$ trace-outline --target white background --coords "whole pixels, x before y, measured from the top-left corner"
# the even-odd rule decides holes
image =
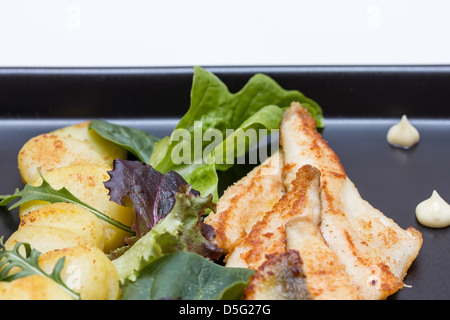
[[[156,1],[134,0],[39,0],[0,0],[0,66],[145,66],[242,65],[405,64],[450,64],[450,0],[389,0],[315,0],[304,1],[282,0],[273,1],[261,0],[168,0]]]

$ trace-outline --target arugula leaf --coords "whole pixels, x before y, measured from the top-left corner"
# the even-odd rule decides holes
[[[16,203],[9,207],[10,210],[19,207],[20,205],[29,201],[36,200],[46,201],[52,203],[67,202],[80,205],[88,210],[100,219],[124,231],[134,234],[134,231],[129,227],[103,213],[83,202],[76,197],[65,188],[64,187],[58,190],[53,189],[49,183],[44,178],[40,171],[38,171],[43,181],[40,186],[34,186],[26,184],[22,190],[16,189],[13,195],[0,195],[1,203],[0,201],[0,206],[4,206],[7,205],[18,198],[21,198]]]
[[[208,233],[204,229],[205,224],[202,223],[201,218],[206,209],[215,210],[215,206],[212,201],[212,194],[206,197],[202,197],[192,193],[190,185],[179,185],[179,191],[175,196],[175,203],[171,211],[148,232],[134,243],[125,253],[118,258],[112,261],[118,272],[121,283],[125,283],[127,280],[132,281],[136,280],[141,270],[150,263],[163,255],[179,251],[188,251],[195,252],[205,257],[212,259],[218,259],[222,254],[221,250],[216,246],[210,242],[210,238]]]
[[[227,137],[227,129],[245,132],[249,129],[267,129],[269,135],[273,129],[279,129],[284,108],[288,107],[293,101],[298,101],[312,113],[319,129],[324,126],[322,111],[319,105],[296,90],[285,90],[267,75],[259,74],[254,75],[238,93],[230,93],[226,85],[215,75],[199,67],[194,67],[194,73],[190,108],[180,121],[171,136],[155,144],[149,163],[157,170],[163,173],[174,171],[179,173],[197,190],[203,195],[212,193],[215,201],[219,198],[217,189],[218,181],[217,170],[227,170],[232,164],[220,164],[219,161],[235,152],[235,148],[221,152],[227,140],[234,138],[237,133],[233,136]],[[192,147],[189,155],[191,162],[178,164],[173,161],[172,153],[177,150],[184,141],[178,141],[174,135],[178,129],[187,130],[192,144],[195,140],[195,129],[199,122],[202,126],[200,134],[203,136],[207,130],[218,130],[221,134],[222,143],[209,150],[209,154],[203,155],[194,154],[198,150],[198,146]],[[205,153],[205,149],[212,143],[202,138],[200,151]],[[200,156],[208,161],[195,162]],[[247,151],[252,145],[248,144],[243,151]]]
[[[14,248],[10,251],[6,249],[3,243],[3,236],[0,240],[0,244],[3,248],[0,248],[0,281],[12,281],[24,277],[32,275],[39,275],[47,277],[53,280],[66,292],[73,298],[78,300],[80,298],[79,294],[70,289],[62,280],[60,275],[63,268],[64,267],[65,257],[60,258],[55,265],[51,274],[47,274],[44,270],[42,270],[38,263],[39,257],[42,253],[37,250],[31,248],[30,244],[20,242],[15,244]],[[26,256],[22,256],[19,252],[21,246],[24,250]],[[10,272],[13,268],[15,272],[11,273]]]
[[[145,131],[139,129],[118,125],[102,120],[91,120],[88,128],[95,130],[99,135],[108,140],[123,147],[125,149],[137,157],[140,161],[148,163],[154,147],[155,143],[159,141],[160,139],[151,135]]]
[[[197,300],[240,299],[244,288],[248,283],[250,276],[254,274],[254,270],[242,268],[229,268],[213,263],[197,254],[190,252],[179,252],[164,256],[154,261],[143,269],[138,280],[132,283],[128,283],[122,287],[122,300],[129,300],[164,299],[170,298],[174,299]]]

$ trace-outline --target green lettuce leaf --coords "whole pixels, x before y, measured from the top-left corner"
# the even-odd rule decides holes
[[[271,78],[266,75],[260,74],[254,75],[238,93],[230,93],[226,85],[215,75],[200,67],[194,67],[194,73],[190,108],[180,121],[171,136],[156,143],[149,163],[157,170],[163,173],[175,171],[181,174],[185,180],[203,195],[212,193],[216,202],[218,198],[218,179],[217,170],[227,170],[234,164],[224,160],[241,156],[257,143],[262,136],[257,136],[256,141],[245,142],[245,148],[238,148],[239,140],[246,139],[245,134],[249,129],[266,129],[268,134],[279,129],[283,112],[293,101],[297,101],[310,111],[316,121],[318,130],[324,126],[322,111],[319,105],[296,90],[286,90],[281,87]],[[201,139],[210,133],[220,134],[216,139]],[[182,161],[174,161],[174,155],[182,155]],[[232,143],[237,136],[238,143]],[[230,136],[229,131],[234,131]]]
[[[191,186],[187,186],[179,185],[179,191],[175,196],[175,202],[171,211],[138,240],[124,253],[119,258],[112,260],[118,272],[120,280],[122,284],[128,281],[135,281],[143,268],[156,259],[167,254],[179,251],[186,251],[195,252],[212,260],[220,258],[222,254],[221,250],[211,243],[209,237],[205,237],[205,233],[201,219],[206,209],[215,210],[215,206],[212,200],[212,194],[206,197],[202,197],[191,192]]]
[[[248,283],[250,276],[254,274],[254,270],[242,268],[229,268],[213,263],[197,254],[190,252],[179,252],[170,254],[155,260],[143,269],[138,280],[132,283],[128,283],[122,287],[122,300],[149,300],[170,299],[199,300],[240,299],[242,295],[243,290]]]

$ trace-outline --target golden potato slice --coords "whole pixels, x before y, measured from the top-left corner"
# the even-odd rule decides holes
[[[73,232],[63,228],[50,226],[39,225],[39,226],[28,225],[20,228],[11,235],[5,243],[6,250],[12,250],[16,243],[22,242],[29,243],[31,247],[43,253],[54,250],[77,246],[94,246],[91,242]],[[24,254],[23,249],[20,253]]]
[[[26,277],[17,279],[10,282],[0,282],[0,300],[72,300],[72,297],[66,292],[55,282],[51,279],[40,275],[32,275]]]
[[[21,149],[18,156],[18,165],[21,176],[24,183],[29,183],[37,179],[39,175],[37,169],[39,168],[43,174],[47,173],[57,168],[75,164],[91,164],[89,163],[108,165],[95,150],[88,144],[74,138],[66,137],[62,137],[52,134],[42,134],[28,141]]]
[[[78,205],[69,203],[56,203],[52,204],[46,205],[32,211],[21,217],[20,225],[19,228],[30,225],[37,226],[50,226],[63,228],[71,231],[91,242],[100,249],[103,250],[105,238],[105,232],[103,223],[88,210]]]
[[[50,134],[54,134],[58,136],[64,137],[75,138],[81,141],[85,142],[93,147],[93,148],[108,164],[112,164],[114,159],[126,159],[127,153],[125,149],[105,139],[99,135],[93,130],[89,129],[89,120],[78,124],[64,127],[50,132]]]
[[[38,179],[38,167],[43,174],[50,172],[57,168],[71,165],[92,164],[110,166],[115,158],[126,159],[126,150],[102,138],[93,131],[88,129],[88,123],[82,124],[59,129],[49,133],[39,135],[27,141],[21,149],[18,155],[18,165],[21,176],[24,183],[29,183]]]
[[[25,215],[33,211],[49,204],[49,202],[38,200],[32,200],[20,205],[19,210],[19,215],[21,219],[24,215]]]
[[[64,266],[61,272],[61,278],[67,286],[74,291],[79,293],[82,300],[114,300],[120,298],[119,276],[113,264],[101,250],[95,247],[85,247],[80,246],[47,252],[39,257],[39,264],[45,272],[50,273],[56,263],[61,257],[65,257],[65,261]]]
[[[103,183],[111,178],[107,172],[110,168],[97,165],[78,165],[58,168],[46,174],[45,178],[54,189],[59,189],[64,187],[80,200],[93,207],[112,218],[130,227],[134,221],[135,214],[133,208],[125,207],[109,200],[109,192],[105,187]],[[107,252],[123,245],[125,236],[130,234],[102,220],[105,230],[105,236],[104,251]],[[40,178],[31,184],[34,185],[39,185],[43,182]]]

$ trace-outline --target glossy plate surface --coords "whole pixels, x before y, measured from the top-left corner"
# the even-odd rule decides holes
[[[415,207],[435,190],[446,200],[450,202],[450,107],[450,68],[445,66],[378,67],[265,67],[207,68],[222,79],[233,92],[239,90],[253,73],[261,72],[270,75],[286,89],[297,89],[318,102],[323,109],[326,121],[323,136],[338,155],[348,175],[359,190],[362,197],[404,228],[411,226],[422,232],[424,242],[418,257],[411,266],[405,281],[407,286],[389,299],[450,299],[450,228],[432,229],[420,225],[415,217]],[[17,168],[17,155],[23,144],[33,136],[85,120],[100,118],[143,129],[161,138],[169,134],[189,106],[189,94],[192,77],[192,68],[127,68],[121,69],[0,69],[0,167],[1,173],[0,194],[7,194],[23,186]],[[408,151],[390,147],[386,141],[387,130],[405,113],[421,134],[421,142]],[[18,219],[16,212],[0,207],[0,234],[6,238],[17,229]],[[242,174],[238,169],[231,171],[235,180]]]

